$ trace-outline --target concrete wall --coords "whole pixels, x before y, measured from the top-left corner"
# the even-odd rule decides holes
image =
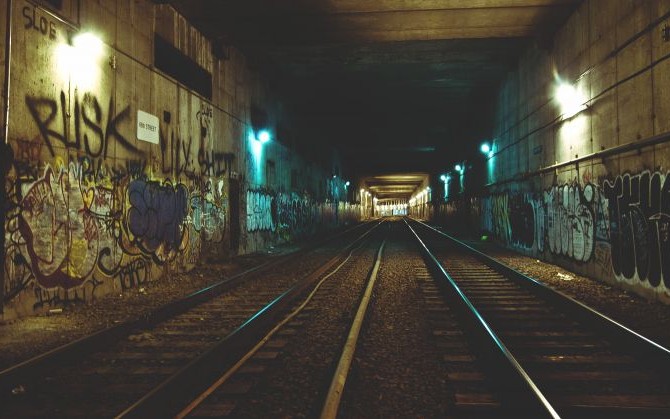
[[[14,156],[5,186],[9,209],[5,221],[5,234],[2,319],[28,314],[74,302],[89,301],[152,281],[158,281],[171,272],[188,270],[207,258],[254,251],[350,220],[358,212],[339,202],[327,202],[293,187],[284,178],[293,170],[308,174],[318,182],[326,182],[327,170],[313,167],[282,145],[274,142],[260,146],[250,121],[251,105],[262,106],[274,122],[280,113],[279,101],[268,93],[261,76],[250,69],[242,53],[230,47],[220,59],[213,56],[210,42],[170,7],[145,0],[64,0],[55,15],[27,0],[14,0],[13,5],[9,143]],[[154,31],[212,75],[212,100],[205,98],[154,68]],[[104,41],[97,54],[88,52],[80,56],[68,43],[69,35],[91,30]],[[140,110],[158,118],[156,143],[140,140]],[[268,160],[274,161],[275,176],[268,181]]]
[[[532,48],[521,59],[517,71],[509,74],[499,92],[494,140],[494,156],[487,161],[489,196],[474,199],[478,204],[473,213],[481,217],[479,228],[493,232],[497,239],[511,248],[561,265],[569,269],[670,303],[670,144],[670,42],[663,39],[663,28],[670,23],[670,1],[608,1],[592,0],[584,2],[555,36],[552,49]],[[554,99],[554,89],[558,79],[574,84],[588,107],[571,118],[564,118]]]

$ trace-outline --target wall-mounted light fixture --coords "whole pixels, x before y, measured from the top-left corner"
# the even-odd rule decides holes
[[[587,101],[581,91],[571,84],[565,82],[559,81],[555,89],[555,98],[560,108],[561,115],[562,119],[568,119],[587,108],[585,102]]]
[[[489,158],[493,156],[494,152],[493,150],[493,146],[488,142],[483,142],[480,147],[480,151]]]
[[[256,138],[261,144],[265,144],[271,140],[271,136],[268,130],[262,129],[257,133]]]
[[[440,180],[444,183],[444,192],[443,199],[446,201],[448,198],[448,189],[449,189],[448,185],[451,179],[450,175],[446,175],[444,174],[440,176]]]
[[[99,66],[99,60],[102,56],[104,51],[104,44],[98,36],[90,32],[68,33],[67,43],[59,44],[55,50],[56,58],[61,77],[79,87],[87,89],[93,87],[99,80],[101,70]]]

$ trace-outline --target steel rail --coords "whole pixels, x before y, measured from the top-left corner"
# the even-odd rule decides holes
[[[654,368],[662,368],[670,374],[670,350],[594,309],[557,290],[502,263],[448,234],[438,230],[428,224],[414,220],[417,223],[439,235],[448,239],[469,252],[481,261],[493,269],[501,273],[518,284],[531,289],[557,305],[574,314],[581,320],[587,322],[609,338],[615,341],[637,357],[654,365]]]
[[[456,305],[456,309],[464,321],[471,326],[470,330],[474,332],[473,338],[479,343],[473,347],[478,353],[478,358],[487,365],[489,369],[496,372],[496,377],[506,377],[502,379],[497,379],[493,383],[501,395],[501,406],[510,417],[546,417],[555,419],[560,417],[546,397],[478,311],[420,237],[405,219],[406,225],[415,238],[428,267],[438,279],[438,284],[449,296]]]
[[[327,393],[322,411],[320,417],[322,419],[336,419],[337,415],[346,382],[351,366],[362,326],[377,278],[377,275],[381,264],[382,254],[386,242],[384,240],[379,247],[374,264],[373,268],[369,276],[367,285],[350,329],[337,366]]]
[[[262,339],[274,326],[279,316],[288,310],[305,289],[341,260],[372,231],[384,222],[380,221],[315,271],[294,285],[260,310],[231,333],[227,337],[165,380],[151,391],[118,414],[115,418],[173,417],[187,407],[189,403],[205,391],[222,375],[230,369]]]
[[[138,330],[149,328],[158,323],[192,308],[231,289],[240,283],[250,274],[262,272],[308,253],[320,246],[346,234],[368,225],[370,223],[361,223],[338,233],[323,240],[318,240],[311,246],[256,266],[192,293],[179,300],[168,303],[137,319],[124,322],[82,337],[67,344],[58,347],[0,371],[0,394],[7,394],[15,387],[42,375],[46,369],[61,366],[81,359],[82,354],[93,352],[100,348],[105,347]]]

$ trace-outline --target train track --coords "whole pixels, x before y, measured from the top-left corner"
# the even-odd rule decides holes
[[[278,259],[235,276],[162,308],[141,319],[99,332],[0,372],[0,417],[16,418],[31,417],[168,417],[174,414],[220,371],[236,361],[236,356],[245,352],[258,335],[265,332],[305,288],[340,260],[346,252],[366,237],[378,224],[371,224],[366,227],[352,229],[326,244]]]
[[[297,335],[299,330],[304,334],[307,326],[314,318],[317,311],[327,305],[333,305],[338,291],[343,287],[354,288],[347,301],[339,301],[344,313],[356,312],[352,319],[342,323],[351,323],[349,328],[344,324],[332,325],[326,330],[321,329],[319,340],[323,340],[325,335],[336,335],[335,341],[343,341],[342,349],[331,347],[336,363],[326,362],[320,370],[313,373],[310,378],[314,380],[314,387],[323,388],[325,395],[318,393],[304,405],[312,405],[299,413],[303,415],[316,416],[320,414],[323,419],[336,417],[358,338],[372,294],[380,264],[385,241],[377,237],[372,237],[367,242],[352,250],[346,258],[314,284],[309,293],[279,322],[230,368],[221,374],[212,384],[176,415],[176,418],[195,417],[261,417],[272,416],[277,413],[266,411],[266,407],[249,405],[253,386],[261,387],[264,381],[271,381],[269,370],[282,368],[277,359],[281,357],[301,357],[300,351],[290,349],[287,341]],[[309,388],[303,384],[303,388],[297,391],[309,392]],[[326,391],[324,384],[328,379],[331,385]],[[361,272],[370,272],[366,279],[361,276]],[[312,347],[307,352],[317,352],[318,348]],[[273,360],[275,365],[269,365]],[[262,389],[255,392],[262,393]]]
[[[459,360],[466,363],[477,360],[476,365],[483,365],[484,373],[493,387],[492,395],[484,396],[496,407],[491,416],[588,418],[595,417],[621,418],[670,417],[670,351],[632,331],[590,308],[494,260],[461,242],[422,223],[411,221],[407,226],[413,231],[431,271],[462,325],[466,328],[475,356],[465,355]],[[467,366],[465,376],[475,381],[484,379],[481,373],[467,374]]]

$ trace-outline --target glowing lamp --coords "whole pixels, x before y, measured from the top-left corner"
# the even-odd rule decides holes
[[[585,104],[585,99],[578,89],[568,83],[562,82],[557,85],[555,93],[555,98],[559,105],[563,118],[569,118],[586,108]]]
[[[98,58],[102,53],[103,48],[103,44],[100,38],[93,34],[89,32],[86,32],[75,35],[72,39],[72,45],[79,55]]]
[[[483,143],[480,148],[481,152],[485,154],[488,154],[491,150],[491,146],[487,143]]]
[[[455,167],[454,167],[457,172],[461,172],[462,170],[462,166],[460,164],[456,164]]]
[[[261,130],[257,135],[257,140],[262,144],[269,142],[271,139],[270,133],[266,130]]]

